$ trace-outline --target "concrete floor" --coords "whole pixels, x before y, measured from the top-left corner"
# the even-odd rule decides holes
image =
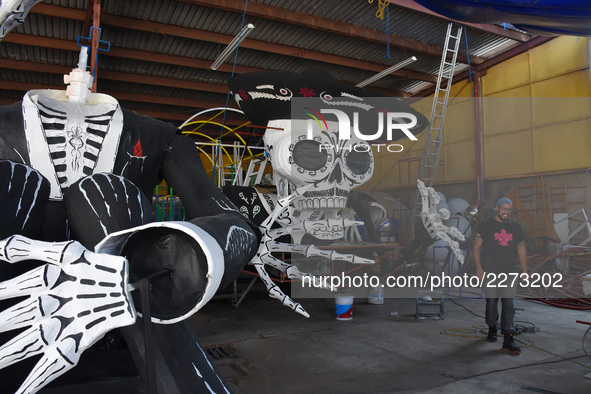
[[[298,299],[311,316],[308,320],[268,297],[259,281],[236,309],[228,299],[215,299],[189,320],[202,346],[226,352],[214,363],[234,393],[392,393],[397,392],[418,393],[486,393],[490,392],[521,393],[533,392],[590,393],[591,389],[591,362],[582,349],[582,338],[589,326],[578,324],[576,320],[591,321],[591,313],[562,309],[523,299],[516,299],[516,324],[540,330],[515,337],[522,351],[517,357],[501,351],[502,339],[493,344],[486,342],[483,327],[484,299],[445,299],[445,315],[443,320],[416,320],[416,299],[386,299],[383,305],[367,304],[364,299],[355,299],[352,321],[335,320],[334,299]],[[586,339],[586,347],[591,350],[591,334]]]

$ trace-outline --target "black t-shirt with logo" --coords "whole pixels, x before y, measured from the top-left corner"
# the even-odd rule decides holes
[[[484,271],[498,273],[504,272],[508,273],[513,272],[520,272],[517,268],[518,258],[517,245],[524,240],[524,233],[522,227],[517,223],[512,221],[500,222],[493,218],[488,221],[483,223],[479,226],[477,231],[483,239],[481,258],[481,264]]]

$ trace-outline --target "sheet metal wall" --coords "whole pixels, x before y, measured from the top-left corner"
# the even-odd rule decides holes
[[[508,98],[504,100],[494,100],[498,108],[485,99],[484,114],[484,141],[485,177],[491,179],[523,176],[579,169],[591,167],[591,92],[589,72],[589,42],[587,38],[561,37],[491,69],[483,79],[483,97]]]
[[[582,169],[591,167],[591,80],[589,66],[589,38],[563,36],[524,53],[490,69],[482,79],[484,151],[484,179],[514,178]],[[474,106],[469,81],[461,81],[453,86],[446,113],[443,140],[436,177],[436,184],[474,182],[476,178],[476,152],[474,118]],[[403,142],[404,149],[403,153],[376,152],[376,169],[372,180],[362,188],[368,190],[381,190],[402,187],[414,187],[418,174],[418,158],[422,155],[425,142],[424,134],[417,142]],[[431,109],[432,97],[417,102],[413,106],[429,116]]]

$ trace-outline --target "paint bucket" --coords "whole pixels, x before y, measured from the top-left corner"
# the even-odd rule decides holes
[[[353,317],[353,302],[354,296],[350,294],[337,294],[335,297],[335,314],[337,315],[334,317],[338,320],[351,320]]]
[[[384,304],[384,295],[383,290],[384,290],[382,285],[380,285],[376,287],[369,287],[368,290],[367,297],[367,301],[365,301],[369,304],[379,305]]]

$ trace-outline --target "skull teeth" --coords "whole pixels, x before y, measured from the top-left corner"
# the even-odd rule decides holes
[[[313,190],[305,192],[298,201],[298,209],[302,210],[309,209],[343,209],[345,206],[349,192],[348,190],[335,187],[325,189],[323,190]]]
[[[345,189],[337,188],[339,187],[333,187],[335,188],[331,188],[323,190],[314,190],[308,191],[303,194],[304,197],[331,197],[335,196],[342,197],[348,197],[349,193],[349,191]]]
[[[311,209],[344,209],[347,199],[348,198],[342,197],[336,197],[333,196],[325,198],[303,198],[299,199],[298,203],[298,207],[300,210]]]

